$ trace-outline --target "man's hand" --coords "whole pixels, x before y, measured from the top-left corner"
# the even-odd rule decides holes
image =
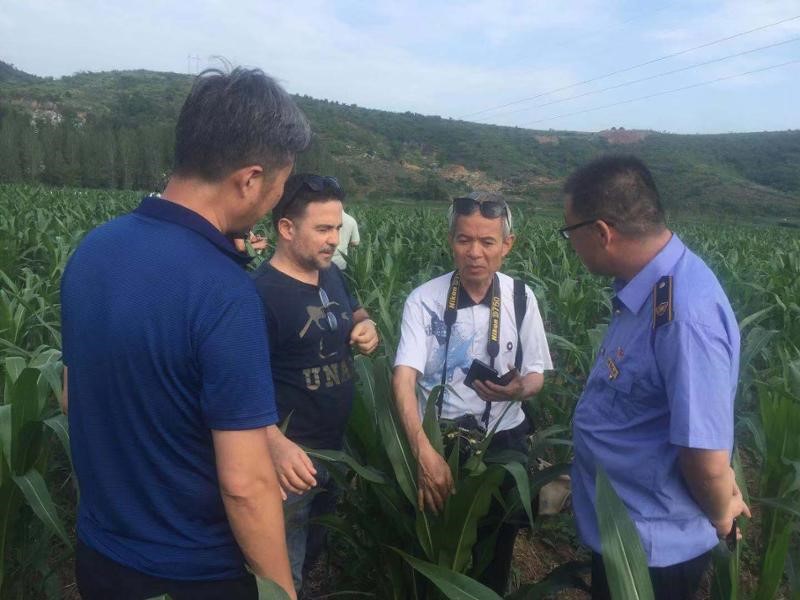
[[[518,401],[524,399],[525,395],[525,381],[513,365],[509,365],[510,372],[514,375],[507,385],[503,386],[497,385],[489,381],[480,381],[476,380],[473,384],[475,390],[484,401],[498,402],[505,401]]]
[[[254,232],[250,231],[248,240],[251,245],[256,252],[261,252],[267,248],[268,244],[267,240],[263,237],[255,234]]]
[[[350,344],[355,347],[363,354],[370,354],[378,347],[379,339],[377,329],[374,322],[370,319],[366,319],[355,324],[351,332],[350,339]]]
[[[316,471],[310,458],[299,446],[284,436],[282,432],[275,426],[270,426],[268,430],[268,437],[270,450],[277,474],[279,483],[284,493],[289,492],[297,494],[302,494],[318,484],[315,478]]]
[[[751,519],[751,511],[744,501],[742,494],[735,480],[735,474],[731,468],[731,474],[733,481],[733,488],[731,497],[724,515],[721,519],[712,522],[717,532],[719,538],[723,539],[732,531],[734,519],[742,514]],[[741,533],[737,531],[737,538],[741,538]]]
[[[220,493],[231,528],[249,566],[257,576],[271,579],[283,588],[292,599],[296,598],[287,552],[282,504],[279,494],[279,485],[269,451],[269,429],[258,428],[247,430],[211,430]]]
[[[734,470],[730,467],[730,456],[727,450],[712,450],[681,447],[679,451],[679,464],[689,490],[696,501],[716,530],[719,537],[724,538],[730,533],[735,518],[741,515],[751,516],[750,510],[744,502],[741,492],[736,482]]]
[[[418,507],[421,512],[426,507],[436,515],[443,509],[447,497],[455,493],[453,480],[449,466],[441,455],[428,443],[420,451],[418,458]]]

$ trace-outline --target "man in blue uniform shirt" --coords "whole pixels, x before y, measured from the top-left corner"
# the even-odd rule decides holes
[[[268,448],[267,427],[277,421],[262,307],[254,285],[242,266],[247,257],[237,252],[229,238],[245,234],[280,198],[295,157],[311,141],[308,122],[286,92],[261,71],[237,69],[228,75],[214,70],[199,76],[181,111],[176,128],[174,170],[162,197],[146,197],[135,211],[103,225],[88,234],[69,261],[61,285],[65,382],[73,459],[81,491],[77,520],[76,579],[82,598],[136,600],[167,594],[178,600],[257,598],[256,580],[244,568],[246,562],[255,574],[273,579],[294,597],[285,543],[280,489]]]
[[[733,436],[733,406],[737,382],[740,340],[737,321],[724,293],[712,271],[667,228],[658,193],[650,171],[635,157],[600,157],[575,172],[565,184],[565,226],[560,230],[590,272],[614,277],[613,316],[574,414],[573,502],[580,537],[593,551],[593,598],[609,598],[595,509],[596,466],[602,466],[628,509],[641,537],[657,599],[691,599],[709,562],[709,551],[732,530],[734,519],[743,513],[749,516],[730,465]]]

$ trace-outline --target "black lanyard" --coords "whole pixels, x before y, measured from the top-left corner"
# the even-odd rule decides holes
[[[445,348],[440,390],[437,400],[437,415],[441,418],[447,375],[447,368],[449,345],[452,328],[457,319],[458,299],[461,287],[459,271],[457,269],[452,276],[445,306],[444,319],[446,330]],[[495,360],[499,353],[500,320],[501,316],[501,301],[498,277],[496,273],[493,278],[491,295],[489,327],[487,339],[487,352],[490,358],[490,366],[494,368]],[[486,400],[486,407],[482,417],[483,424],[487,429],[491,410],[491,402]]]

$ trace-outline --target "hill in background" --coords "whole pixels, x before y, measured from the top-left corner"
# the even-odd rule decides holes
[[[438,200],[475,188],[492,189],[537,206],[559,206],[562,180],[578,165],[600,154],[613,152],[638,154],[652,167],[670,213],[706,213],[745,218],[800,219],[800,131],[704,135],[679,135],[621,129],[589,133],[492,126],[412,113],[394,113],[301,96],[295,98],[310,119],[316,136],[312,148],[298,160],[298,168],[339,176],[352,198]],[[0,181],[31,181],[70,186],[157,189],[167,174],[172,157],[172,128],[193,77],[187,75],[146,71],[83,73],[57,79],[35,77],[0,61]]]

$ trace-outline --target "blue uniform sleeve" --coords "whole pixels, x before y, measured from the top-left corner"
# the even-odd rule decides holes
[[[733,414],[734,392],[731,385],[732,373],[735,369],[733,351],[723,329],[720,333],[707,326],[691,322],[673,321],[657,329],[654,349],[659,370],[664,384],[670,411],[670,442],[676,445],[699,449],[730,450],[733,442]]]
[[[269,351],[264,314],[260,299],[252,285],[232,291],[226,300],[210,315],[206,317],[198,350],[198,354],[202,377],[201,408],[209,429],[226,430],[253,429],[276,423],[278,419],[270,365]]]

